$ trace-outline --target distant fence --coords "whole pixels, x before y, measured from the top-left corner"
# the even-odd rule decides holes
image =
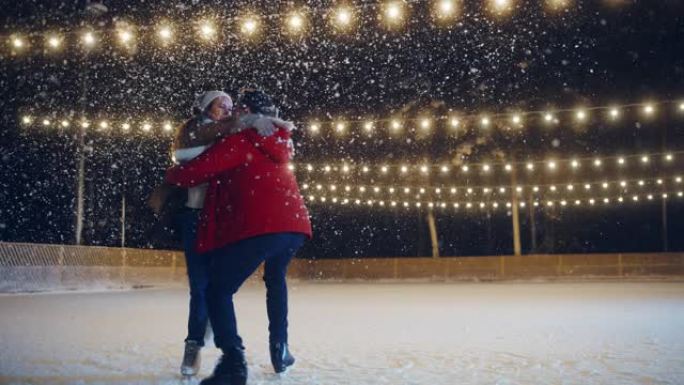
[[[615,278],[680,276],[684,278],[684,253],[618,253],[610,254],[547,255],[425,258],[380,258],[325,260],[294,260],[289,269],[289,276],[296,279],[309,280],[427,280],[438,281],[461,280],[486,280],[584,278],[593,277],[600,278],[611,277]],[[182,253],[177,251],[61,245],[54,245],[0,242],[0,292],[11,292],[111,288],[162,285],[185,280],[185,261]],[[253,279],[258,279],[259,271]]]

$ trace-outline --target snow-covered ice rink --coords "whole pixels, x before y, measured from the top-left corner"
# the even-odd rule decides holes
[[[684,384],[684,282],[475,283],[296,283],[291,283],[290,343],[299,363],[282,379],[272,374],[268,356],[264,288],[253,283],[243,287],[236,300],[240,330],[245,341],[250,369],[249,384],[583,384]],[[75,384],[180,384],[179,369],[187,312],[187,293],[183,287],[123,291],[0,296],[0,383]],[[209,374],[218,355],[212,344],[205,351],[201,375]]]

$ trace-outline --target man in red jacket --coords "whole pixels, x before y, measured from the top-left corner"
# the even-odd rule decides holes
[[[301,195],[294,175],[287,165],[293,153],[290,124],[283,122],[274,135],[262,137],[254,129],[247,129],[223,138],[198,157],[187,163],[167,169],[166,179],[168,183],[188,187],[209,182],[197,235],[197,253],[208,253],[211,267],[208,302],[210,319],[215,336],[215,343],[224,353],[212,376],[200,382],[205,385],[245,385],[247,376],[247,368],[242,341],[238,333],[232,297],[247,278],[265,261],[264,278],[267,289],[267,302],[271,359],[275,371],[280,373],[295,362],[288,349],[287,322],[287,297],[286,274],[288,264],[305,239],[312,235],[308,211]],[[246,114],[240,119],[248,126],[256,114],[273,114],[277,111],[269,97],[260,91],[247,90],[238,102]]]

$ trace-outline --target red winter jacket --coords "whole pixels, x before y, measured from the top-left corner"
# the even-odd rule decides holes
[[[273,136],[262,137],[252,128],[221,139],[198,157],[184,164],[167,169],[166,179],[168,183],[188,188],[209,181],[202,213],[198,227],[196,250],[201,254],[244,239],[266,234],[286,232],[302,233],[310,238],[312,234],[308,211],[301,196],[295,176],[287,167],[292,154],[290,132],[280,128]]]

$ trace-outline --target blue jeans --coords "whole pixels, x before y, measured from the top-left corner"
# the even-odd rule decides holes
[[[247,278],[251,276],[261,263],[265,262],[263,278],[267,289],[266,303],[269,322],[269,342],[287,342],[288,312],[288,303],[286,279],[287,268],[290,261],[305,240],[305,235],[296,233],[276,233],[245,239],[209,253],[210,257],[209,313],[214,333],[215,345],[223,350],[232,346],[242,346],[242,340],[238,333],[233,299],[234,295]]]
[[[209,284],[209,258],[207,254],[198,254],[195,250],[195,243],[197,236],[197,228],[199,217],[201,210],[185,208],[179,213],[177,218],[182,240],[185,255],[190,293],[190,298],[188,324],[188,334],[185,341],[196,341],[200,346],[204,346],[204,341],[209,319],[208,315],[207,296]]]

